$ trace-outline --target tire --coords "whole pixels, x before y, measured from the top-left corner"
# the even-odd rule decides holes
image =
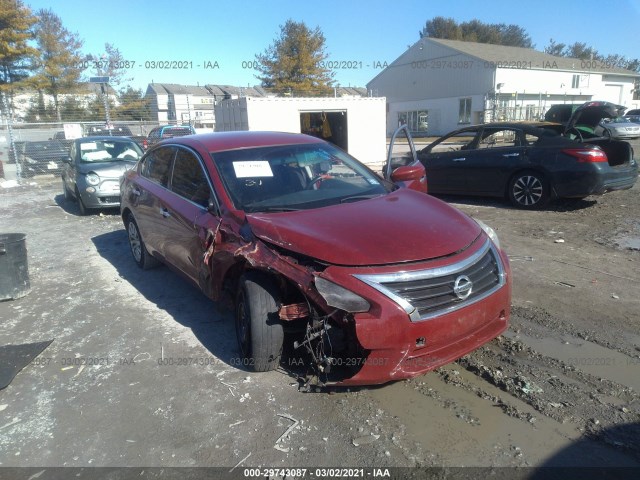
[[[261,372],[275,370],[280,364],[284,339],[283,327],[277,313],[278,309],[277,302],[278,295],[277,290],[268,276],[259,272],[251,271],[244,274],[240,279],[236,302],[235,314],[236,334],[242,357],[243,364],[254,371]]]
[[[73,195],[69,189],[68,188],[64,179],[63,177],[62,182],[64,198],[66,201],[70,201],[73,200]]]
[[[160,262],[149,253],[143,241],[137,224],[131,215],[129,215],[126,224],[127,233],[131,252],[135,262],[141,269],[146,270],[157,266]]]
[[[76,188],[75,192],[78,204],[79,212],[81,216],[85,216],[88,214],[88,210],[85,205],[77,188]]]
[[[535,209],[543,207],[548,203],[550,199],[548,182],[541,173],[532,171],[523,171],[518,173],[513,176],[509,183],[508,191],[509,199],[514,206],[525,209]]]

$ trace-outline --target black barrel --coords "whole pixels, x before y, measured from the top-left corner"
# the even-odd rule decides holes
[[[10,233],[8,234],[0,234],[0,300],[15,299],[20,298],[29,293],[30,287],[28,268],[26,242],[26,235],[19,233]]]

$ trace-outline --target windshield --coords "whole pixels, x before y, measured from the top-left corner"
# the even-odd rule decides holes
[[[631,123],[631,121],[627,118],[622,117],[618,117],[616,118],[610,120],[610,121],[604,123]]]
[[[123,160],[132,161],[137,161],[143,154],[141,149],[134,141],[119,141],[97,140],[80,142],[78,146],[80,161],[84,163],[118,161]]]
[[[228,193],[237,209],[249,212],[294,210],[316,208],[346,202],[363,200],[388,193],[391,186],[363,165],[339,149],[324,143],[316,143],[242,149],[211,153],[212,157],[220,173]]]

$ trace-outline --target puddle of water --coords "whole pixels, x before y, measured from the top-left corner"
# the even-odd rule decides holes
[[[562,338],[546,338],[540,339],[521,334],[516,334],[512,332],[505,332],[505,336],[513,340],[520,340],[541,354],[561,361],[583,372],[599,377],[633,388],[636,392],[640,392],[640,359],[634,358],[591,342],[563,334]]]

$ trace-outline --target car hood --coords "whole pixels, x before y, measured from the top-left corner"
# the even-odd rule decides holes
[[[116,160],[118,161],[101,162],[79,163],[77,165],[77,169],[79,173],[86,174],[92,172],[94,172],[103,177],[111,177],[118,178],[126,171],[132,168],[136,165],[136,161],[122,160]]]
[[[465,249],[480,235],[481,230],[477,223],[458,210],[428,195],[406,189],[401,189],[384,196],[362,201],[309,210],[278,213],[254,213],[245,215],[254,234],[260,239],[283,248],[330,264],[354,266],[371,266],[419,261],[446,256]]]
[[[607,102],[587,102],[576,109],[567,124],[565,132],[579,125],[582,126],[586,126],[593,129],[605,118],[614,118],[619,116],[625,111],[626,107]]]

